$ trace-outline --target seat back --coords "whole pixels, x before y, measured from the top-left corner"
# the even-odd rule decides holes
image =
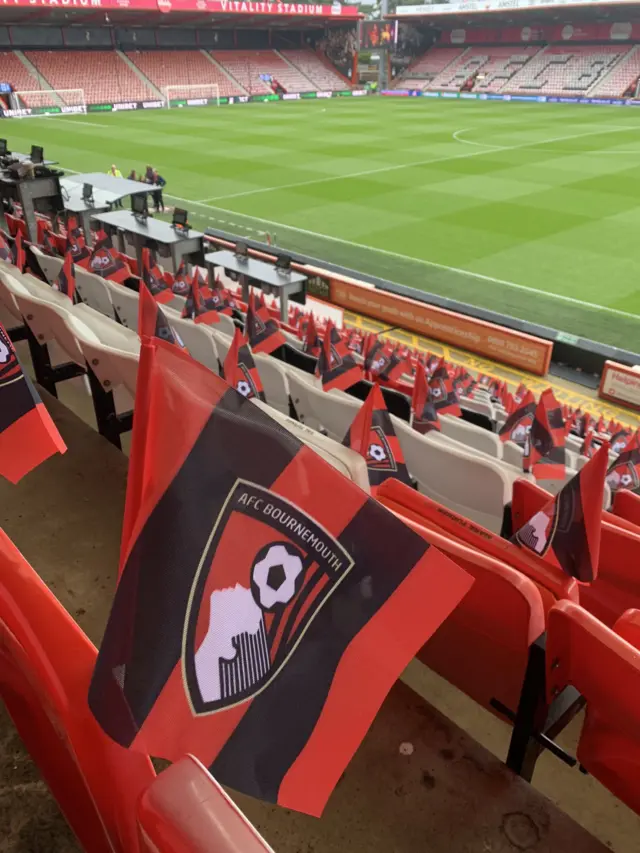
[[[637,611],[624,614],[612,630],[592,615],[573,603],[561,602],[549,613],[547,643],[547,683],[550,699],[568,685],[575,687],[586,700],[587,708],[585,721],[578,744],[577,757],[586,770],[636,812],[640,813],[640,666],[640,654],[637,647],[623,637],[635,634],[640,620]]]
[[[606,520],[608,513],[603,513],[598,574],[594,583],[580,586],[580,604],[610,627],[628,608],[640,608],[640,574],[637,568],[640,564],[640,534],[623,528]],[[551,498],[550,494],[535,484],[517,481],[513,489],[512,514],[514,529],[518,529],[546,504]]]
[[[498,459],[503,459],[503,444],[496,434],[466,421],[458,417],[443,415],[440,420],[442,434],[450,437],[482,453]]]
[[[189,754],[165,770],[143,793],[138,804],[138,824],[142,851],[169,853],[274,853],[270,847],[231,799],[200,762]]]
[[[87,364],[96,376],[105,391],[110,392],[122,385],[134,398],[135,394],[140,354],[140,342],[137,335],[116,322],[107,318],[85,305],[77,305],[68,319],[68,323],[76,337]]]
[[[529,647],[545,630],[546,616],[543,598],[533,581],[503,562],[487,556],[446,534],[420,524],[395,508],[394,512],[406,523],[473,576],[475,582],[463,600],[417,655],[418,659],[486,708],[495,712],[490,703],[494,697],[510,708],[517,708],[529,655]]]
[[[54,284],[64,263],[64,259],[60,257],[56,257],[47,255],[35,246],[31,246],[31,250],[36,257],[42,270],[50,285]],[[79,268],[76,266],[76,276]]]
[[[634,493],[626,489],[616,491],[614,495],[612,511],[615,515],[632,523],[640,527],[640,495]]]
[[[114,312],[109,289],[105,283],[104,279],[77,266],[75,267],[76,283],[76,289],[82,301],[87,305],[107,317],[114,318]]]
[[[137,292],[121,284],[116,283],[104,278],[102,281],[109,292],[112,305],[118,319],[124,326],[137,332],[138,326],[138,312],[139,296]]]
[[[46,344],[55,341],[70,360],[83,367],[85,366],[85,359],[76,337],[71,329],[67,320],[73,306],[67,296],[51,289],[47,284],[42,287],[46,298],[36,297],[28,292],[14,295],[27,325],[40,344]]]
[[[254,352],[253,356],[263,387],[267,403],[285,415],[289,415],[289,386],[287,374],[281,363],[269,355]]]
[[[299,420],[308,427],[314,430],[321,431],[325,430],[329,436],[338,442],[342,442],[351,424],[362,405],[360,401],[343,393],[324,392],[322,388],[299,379],[297,375],[289,374],[289,385],[292,402]]]
[[[166,315],[170,324],[175,330],[193,358],[219,375],[219,357],[216,342],[210,328],[203,324],[196,324],[192,320],[182,319],[174,315]]]
[[[21,737],[84,849],[90,853],[134,852],[139,850],[135,814],[136,801],[155,775],[149,758],[123,749],[103,733],[88,708],[87,696],[97,651],[78,626],[25,560],[4,532],[0,529],[0,693]]]
[[[23,320],[20,308],[15,297],[17,293],[27,290],[19,279],[20,275],[15,267],[5,268],[4,263],[0,268],[0,303],[6,310],[16,324],[22,324]]]

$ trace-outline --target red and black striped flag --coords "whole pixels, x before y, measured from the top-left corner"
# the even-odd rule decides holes
[[[352,354],[342,340],[339,330],[335,328],[331,320],[328,320],[322,347],[319,354],[316,369],[316,375],[321,378],[323,389],[328,391],[334,388],[344,390],[362,379],[362,369],[356,363]]]
[[[265,402],[266,400],[261,380],[257,369],[246,336],[236,327],[232,342],[224,362],[223,375],[226,382],[245,398],[257,398]]]
[[[172,287],[172,291],[174,295],[186,296],[188,294],[190,287],[190,283],[186,268],[186,263],[183,257],[175,275]]]
[[[376,493],[374,489],[391,476],[412,486],[411,479],[407,470],[403,454],[380,388],[376,383],[371,389],[365,402],[356,415],[343,441],[344,445],[361,455],[366,461],[372,493]]]
[[[201,323],[207,325],[212,325],[220,323],[218,306],[219,301],[215,301],[206,293],[211,293],[210,289],[206,286],[197,269],[195,269],[192,276],[186,300],[181,313],[182,318],[194,320],[195,323]]]
[[[132,273],[127,263],[121,258],[112,245],[111,237],[104,231],[100,230],[94,236],[93,249],[88,264],[89,271],[101,277],[123,284],[128,278],[132,277]]]
[[[525,441],[523,460],[523,471],[531,472],[539,479],[565,479],[565,434],[561,408],[554,396],[551,389],[546,389],[541,395],[536,407],[531,428]]]
[[[66,227],[67,251],[71,252],[73,263],[85,269],[90,269],[91,250],[87,247],[83,232],[79,225],[76,217],[70,214],[67,219]]]
[[[509,415],[499,431],[499,436],[502,441],[512,441],[524,448],[527,437],[532,425],[536,407],[536,402],[534,396],[531,391],[526,390],[522,398],[518,404],[517,399],[517,395],[513,398],[516,402],[517,408],[513,413]]]
[[[201,286],[201,293],[208,307],[226,315],[231,316],[233,312],[231,303],[235,301],[230,296],[223,286],[221,281],[216,276],[211,287],[202,281]]]
[[[613,493],[623,488],[640,495],[640,431],[636,431],[629,439],[617,458],[611,465],[607,474],[606,480]]]
[[[584,439],[580,451],[580,455],[584,456],[591,459],[598,447],[593,443],[593,430],[589,430]]]
[[[625,448],[631,435],[631,431],[626,428],[622,428],[613,433],[610,439],[611,451],[616,454],[621,453]]]
[[[608,443],[605,442],[592,458],[559,492],[555,497],[516,532],[512,539],[518,546],[533,552],[577,580],[588,583],[596,579],[599,560],[605,475],[608,462]]]
[[[381,339],[377,337],[374,342],[369,348],[365,358],[364,368],[374,380],[379,380],[385,383],[392,383],[398,381],[405,372],[406,368],[404,360],[400,358],[396,350],[389,352],[387,343]]]
[[[21,273],[25,272],[26,260],[26,254],[23,242],[22,232],[18,230],[15,237],[14,242],[12,256],[12,261],[13,263]]]
[[[0,324],[0,474],[14,484],[34,468],[54,454],[66,452],[66,446],[36,390],[22,369],[12,344],[4,328]]]
[[[155,300],[160,304],[167,304],[172,301],[174,295],[157,263],[155,255],[150,249],[144,248],[142,252],[142,280]]]
[[[525,383],[520,383],[514,395],[514,400],[516,404],[520,404],[524,402],[526,396],[531,393],[524,384]]]
[[[414,381],[411,409],[413,414],[412,425],[417,432],[424,434],[432,430],[441,431],[441,427],[437,411],[431,397],[431,393],[427,380],[424,365],[419,361],[417,365],[416,375]]]
[[[141,281],[139,296],[138,331],[140,338],[158,338],[174,345],[185,350],[185,346],[176,330],[173,328],[159,304],[153,297],[145,284]]]
[[[71,302],[73,302],[76,289],[76,279],[74,265],[72,261],[71,251],[67,250],[64,261],[53,288],[68,296]]]
[[[54,240],[53,235],[49,228],[45,228],[43,236],[41,246],[42,250],[45,254],[49,256],[53,256],[57,257],[58,255],[57,247],[54,244]]]
[[[91,710],[106,733],[120,745],[174,761],[189,752],[205,764],[220,783],[252,796],[318,816],[402,669],[459,603],[474,580],[257,407],[230,389],[219,377],[179,351],[159,341],[143,343],[140,370],[148,379],[145,406],[136,410],[132,452],[145,448],[137,478],[128,478],[127,510],[132,513],[124,566],[88,693]]]
[[[303,352],[316,357],[320,354],[322,343],[318,334],[313,313],[312,311],[307,315],[305,314],[301,319],[300,329],[303,337]]]
[[[438,415],[449,414],[453,416],[460,417],[462,413],[459,403],[457,394],[455,390],[444,359],[442,359],[432,374],[429,381],[430,397],[432,403],[437,411]]]
[[[253,290],[251,290],[247,309],[244,331],[253,352],[269,354],[287,342],[280,328],[278,321],[271,316],[266,305],[256,306]]]

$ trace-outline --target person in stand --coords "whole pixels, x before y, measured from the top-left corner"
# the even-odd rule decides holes
[[[163,195],[163,188],[166,184],[166,180],[155,170],[153,173],[153,180],[152,182],[155,188],[152,192],[153,201],[156,212],[164,212],[165,210]]]
[[[122,174],[115,164],[112,164],[108,173],[111,176],[118,178],[122,178]],[[121,199],[114,200],[113,206],[116,208],[122,208],[122,203]]]
[[[135,169],[132,169],[128,176],[127,180],[137,181],[139,180],[136,172]]]
[[[152,184],[153,182],[154,169],[151,165],[147,165],[145,173],[144,182],[149,183],[147,184]]]

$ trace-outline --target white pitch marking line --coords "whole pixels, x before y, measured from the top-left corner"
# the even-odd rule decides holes
[[[456,131],[452,134],[453,139],[461,143],[474,146],[478,146],[486,148],[491,148],[499,150],[503,147],[490,144],[483,143],[461,138],[460,135],[469,131],[473,128],[467,128]]]
[[[57,117],[51,116],[42,116],[49,121],[62,121],[68,123],[70,118],[75,124],[82,124],[100,128],[105,130],[108,126],[103,123],[99,123],[81,119],[77,119],[70,115],[66,118]]]
[[[617,126],[598,130],[534,141],[530,141],[509,146],[497,147],[485,150],[475,151],[399,164],[342,175],[326,177],[288,184],[284,184],[202,199],[195,203],[202,204],[208,204],[215,201],[226,200],[294,188],[350,179],[389,172],[429,164],[468,158],[490,154],[496,151],[511,151],[541,145],[581,138],[588,136],[609,133],[638,130],[638,127],[629,127]]]
[[[640,316],[613,308],[520,284],[488,275],[427,260],[410,256],[389,250],[360,243],[271,220],[247,214],[242,214],[255,221],[286,230],[290,230],[309,236],[319,238],[349,246],[355,248],[359,248],[388,256],[411,261],[429,267],[472,277],[476,279],[501,285],[593,309],[640,321]],[[238,212],[215,206],[203,204],[199,202],[165,193],[169,197],[188,204],[195,204],[216,211],[237,216]],[[322,260],[311,258],[315,265],[322,265]],[[207,217],[212,221],[216,221],[211,217]]]

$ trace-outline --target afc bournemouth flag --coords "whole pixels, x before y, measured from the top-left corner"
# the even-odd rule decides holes
[[[376,338],[374,342],[367,351],[364,368],[370,375],[374,379],[378,379],[385,383],[396,382],[406,372],[406,366],[404,360],[400,358],[395,351],[387,352],[387,344],[379,338]]]
[[[233,312],[229,295],[222,285],[221,281],[217,278],[214,279],[213,287],[210,287],[204,283],[201,283],[201,291],[206,303],[209,308],[212,308],[221,313],[231,316]]]
[[[190,284],[187,273],[185,260],[183,258],[175,275],[173,284],[171,289],[174,295],[187,296],[190,288]]]
[[[631,435],[630,430],[626,429],[620,429],[613,433],[610,440],[611,452],[618,454],[625,448]]]
[[[75,216],[69,215],[67,219],[66,229],[67,245],[67,249],[71,254],[74,264],[88,270],[90,265],[91,252],[87,246],[83,232],[79,226]]]
[[[0,260],[6,261],[12,264],[13,260],[11,249],[7,241],[2,233],[0,233]]]
[[[22,274],[25,270],[26,262],[26,253],[24,247],[22,234],[20,230],[18,230],[15,237],[13,246],[12,259],[13,263]]]
[[[551,389],[547,389],[540,396],[535,412],[531,428],[525,440],[523,459],[523,471],[531,472],[539,479],[564,479],[565,473],[565,433],[561,407],[555,398]]]
[[[167,285],[162,272],[157,264],[155,256],[148,248],[144,248],[142,252],[142,280],[155,300],[160,304],[166,304],[172,301],[173,297],[172,289]]]
[[[502,441],[513,441],[523,448],[532,425],[536,407],[536,403],[532,392],[527,390],[519,403],[517,403],[517,394],[514,398],[518,407],[513,413],[509,415],[499,432],[499,436]]]
[[[580,455],[584,456],[591,459],[598,447],[593,443],[593,430],[589,430],[584,439],[580,451]]]
[[[527,388],[523,383],[520,383],[514,395],[514,401],[516,404],[520,404],[524,402],[526,396],[530,393]]]
[[[173,761],[190,752],[206,765],[219,782],[252,796],[318,816],[402,669],[464,597],[474,580],[273,420],[211,372],[175,348],[160,342],[143,342],[140,370],[147,379],[144,405],[136,410],[131,460],[137,475],[128,479],[125,563],[92,679],[88,703],[101,726],[118,744]]]
[[[441,427],[437,411],[435,406],[431,399],[431,393],[427,381],[424,365],[419,361],[417,365],[411,405],[413,416],[412,423],[413,429],[422,434],[424,434],[432,430],[441,431]]]
[[[595,580],[599,561],[604,485],[609,449],[608,443],[604,443],[589,462],[565,485],[555,497],[516,532],[512,539],[517,545],[534,553],[561,569],[568,575],[586,583]]]
[[[287,342],[280,328],[278,321],[271,316],[265,304],[256,307],[253,291],[250,291],[245,324],[245,334],[253,352],[269,354]]]
[[[157,301],[153,297],[143,281],[140,286],[139,296],[138,333],[141,338],[158,338],[174,345],[185,350],[185,345],[176,331],[171,325]]]
[[[640,494],[640,436],[637,430],[619,454],[617,458],[611,465],[607,474],[606,480],[612,492],[624,489]]]
[[[308,318],[303,315],[301,327],[304,336],[303,351],[304,352],[317,358],[323,346],[318,334],[313,312],[309,312]]]
[[[55,453],[64,453],[67,447],[28,377],[23,372],[11,342],[4,328],[0,324],[0,474],[13,483],[17,483],[23,476]]]
[[[413,485],[404,461],[404,457],[380,388],[376,383],[371,389],[365,402],[356,415],[343,441],[343,445],[355,451],[366,460],[369,478],[374,493],[376,487],[390,477],[399,479],[407,484]]]
[[[219,300],[214,300],[209,296],[204,294],[211,293],[210,289],[205,284],[200,276],[199,272],[196,268],[193,273],[186,300],[181,313],[182,318],[194,320],[195,323],[201,323],[207,325],[213,325],[220,322],[218,314],[220,313],[218,309]]]
[[[458,397],[453,385],[452,379],[449,375],[445,362],[442,358],[440,363],[433,373],[429,381],[430,397],[431,401],[439,415],[448,414],[459,417],[463,414],[459,405]]]
[[[330,319],[326,327],[323,344],[319,354],[316,369],[316,375],[321,378],[324,391],[335,389],[345,390],[355,383],[362,379],[362,370],[356,363],[352,354],[342,340],[339,330],[334,327]]]
[[[96,234],[93,248],[88,265],[88,270],[101,277],[123,284],[132,274],[128,265],[111,246],[111,238],[102,231]]]
[[[73,303],[76,287],[76,280],[74,266],[72,259],[71,252],[67,250],[65,257],[63,266],[61,268],[53,288],[66,295]]]
[[[236,327],[231,346],[227,353],[223,368],[223,375],[226,382],[245,398],[258,398],[264,402],[266,400],[261,380],[251,353],[246,337]]]

